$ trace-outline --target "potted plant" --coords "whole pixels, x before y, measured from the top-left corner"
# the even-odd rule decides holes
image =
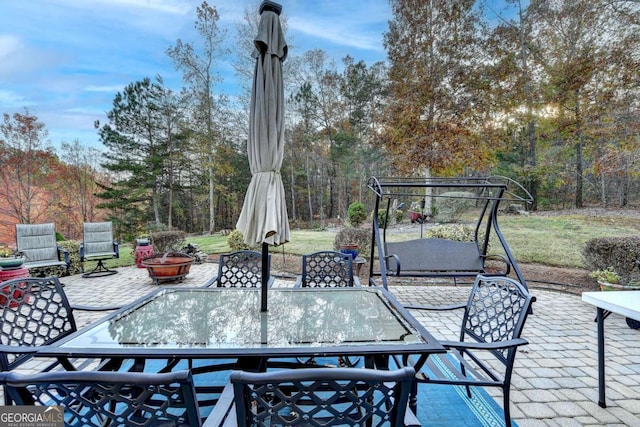
[[[596,279],[602,291],[619,290],[640,290],[640,281],[636,280],[630,280],[623,283],[621,276],[611,267],[607,267],[606,269],[601,269],[593,271],[589,274],[590,277]]]
[[[348,254],[355,260],[358,256],[360,247],[359,240],[360,225],[365,221],[367,216],[365,206],[360,202],[352,202],[348,208],[348,219],[351,227],[345,227],[336,237],[334,245],[341,253]]]
[[[21,268],[25,260],[23,254],[7,247],[0,247],[0,270],[8,270]]]

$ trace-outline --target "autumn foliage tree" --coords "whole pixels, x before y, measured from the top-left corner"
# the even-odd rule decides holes
[[[0,176],[0,215],[6,228],[15,223],[35,223],[47,218],[48,209],[54,202],[53,195],[47,189],[46,183],[51,179],[51,162],[53,154],[47,144],[47,131],[44,124],[25,108],[24,113],[4,114],[0,125]]]
[[[91,161],[89,153],[93,153],[93,159],[97,158],[94,152],[82,146],[77,140],[73,146],[63,142],[63,150],[67,145],[67,154],[71,154],[73,158],[66,157],[69,163],[61,161],[47,141],[48,133],[44,123],[26,109],[22,113],[4,114],[0,130],[0,221],[0,243],[12,245],[15,240],[15,224],[23,223],[27,224],[55,222],[57,231],[67,238],[81,238],[82,222],[105,218],[109,213],[96,210],[95,182],[98,178],[98,171],[89,165]]]
[[[394,13],[384,40],[390,63],[390,84],[383,132],[381,140],[392,155],[396,169],[401,173],[407,174],[424,173],[430,171],[445,173],[459,173],[469,166],[480,167],[488,161],[486,141],[477,137],[476,128],[479,124],[479,105],[482,101],[476,83],[479,79],[481,58],[479,57],[481,20],[472,0],[429,1],[417,0],[392,0],[391,5]]]

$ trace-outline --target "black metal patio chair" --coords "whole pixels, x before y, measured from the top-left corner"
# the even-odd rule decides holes
[[[62,408],[62,413],[55,415],[64,418],[66,426],[90,426],[100,427],[108,425],[127,426],[202,426],[201,415],[197,401],[191,373],[186,370],[163,374],[150,374],[146,373],[89,371],[77,372],[50,372],[26,375],[13,372],[0,374],[0,381],[13,399],[18,405],[41,406],[54,406]]]
[[[354,276],[351,255],[333,251],[320,251],[310,254],[302,255],[302,274],[297,278],[295,287],[346,287],[361,286],[358,278]]]
[[[76,322],[73,314],[74,310],[97,311],[105,311],[117,309],[119,307],[106,307],[71,306],[61,284],[56,276],[44,278],[19,278],[0,283],[0,362],[1,371],[10,371],[24,364],[33,357],[39,347],[51,344],[71,334],[77,330]],[[43,365],[40,369],[44,371],[50,371],[54,369],[77,370],[100,365],[104,369],[117,369],[117,366],[110,366],[104,360],[100,363],[91,359],[71,360],[60,358]],[[8,396],[5,392],[5,403],[9,404]]]
[[[231,387],[225,388],[226,397],[221,399],[208,419],[215,425],[234,426],[338,426],[419,426],[418,418],[407,408],[408,398],[416,372],[411,368],[389,371],[353,368],[313,368],[256,373],[236,371],[231,374]]]
[[[439,341],[447,350],[447,354],[435,354],[428,357],[422,369],[416,376],[418,382],[466,386],[468,398],[472,397],[470,386],[497,387],[502,388],[505,425],[511,426],[510,409],[510,389],[513,368],[517,350],[521,346],[529,343],[520,336],[535,298],[518,281],[504,277],[486,276],[478,275],[476,279],[467,303],[463,304],[438,307],[428,306],[407,306],[408,309],[423,310],[444,310],[465,309],[458,341]],[[408,357],[400,365],[412,362]]]
[[[252,287],[260,287],[262,278],[262,253],[255,251],[243,250],[225,254],[221,254],[219,260],[219,265],[218,274],[203,287],[225,287],[229,288]],[[269,275],[268,284],[271,288],[275,278]],[[271,255],[269,255],[269,265],[270,263]]]

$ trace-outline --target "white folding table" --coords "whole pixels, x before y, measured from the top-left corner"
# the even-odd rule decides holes
[[[613,312],[634,320],[640,321],[640,291],[603,291],[599,292],[586,292],[582,294],[582,300],[597,307],[597,331],[598,353],[599,396],[598,405],[603,408],[606,408],[605,391],[605,366],[604,343],[604,320]]]

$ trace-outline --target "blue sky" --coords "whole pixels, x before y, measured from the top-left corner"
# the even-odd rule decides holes
[[[199,41],[194,31],[195,9],[202,1],[198,0],[3,0],[0,9],[0,113],[22,113],[25,106],[46,125],[51,143],[57,148],[61,141],[80,140],[82,144],[101,148],[93,124],[95,120],[105,121],[115,94],[130,83],[160,74],[168,86],[177,89],[181,86],[181,77],[164,51],[178,39],[189,42]],[[382,38],[391,14],[388,0],[282,0],[283,12],[288,17],[290,54],[300,55],[307,50],[321,48],[338,61],[347,54],[370,63],[386,59]],[[216,7],[220,15],[219,27],[228,28],[229,42],[233,48],[236,23],[241,20],[246,7],[257,11],[261,1],[249,0],[209,0],[209,4]],[[235,76],[230,63],[221,63],[219,71],[225,80],[224,93],[233,93]]]
[[[147,77],[162,76],[166,85],[176,90],[181,87],[181,75],[164,51],[178,40],[197,43],[199,39],[193,28],[196,17],[195,10],[203,0],[0,0],[0,113],[22,113],[25,107],[45,124],[53,147],[59,147],[61,141],[71,142],[78,138],[82,144],[102,148],[93,125],[97,119],[104,124],[115,94],[129,84]],[[382,40],[391,16],[389,0],[277,0],[283,7],[283,13],[288,18],[288,39],[291,55],[298,56],[309,50],[321,48],[339,63],[346,54],[370,64],[387,59]],[[246,9],[257,11],[262,0],[208,0],[209,4],[216,7],[220,16],[219,26],[228,30],[230,48],[235,45],[236,24],[241,20]],[[237,87],[230,57],[217,70],[224,79],[223,92],[231,96]],[[486,0],[498,10],[504,10],[504,0]]]

